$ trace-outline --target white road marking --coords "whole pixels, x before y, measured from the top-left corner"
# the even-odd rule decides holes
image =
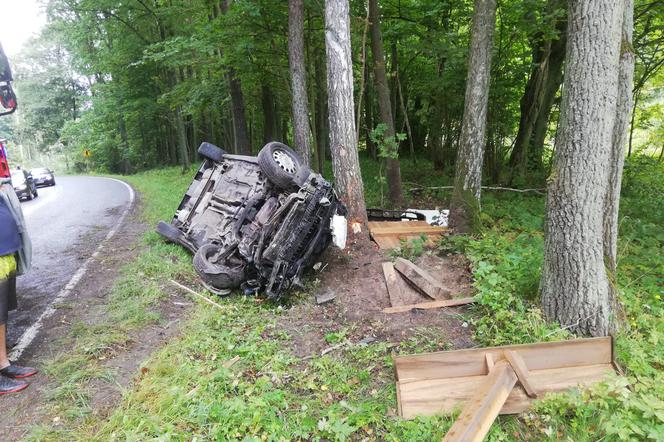
[[[129,203],[116,224],[108,233],[96,250],[83,264],[75,273],[67,284],[53,299],[46,309],[40,316],[23,334],[9,356],[13,360],[17,360],[34,340],[42,327],[45,320],[51,316],[56,310],[55,306],[69,296],[72,291],[85,275],[91,262],[96,259],[109,241],[118,231],[132,207],[135,199],[135,193],[132,187],[123,181],[111,178],[106,178],[120,183],[124,185],[128,190],[130,197]]]

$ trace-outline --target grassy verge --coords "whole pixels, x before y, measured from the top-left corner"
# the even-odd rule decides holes
[[[295,357],[288,349],[292,339],[276,326],[284,307],[236,296],[220,301],[224,311],[200,304],[192,311],[181,336],[160,349],[145,364],[140,378],[108,420],[99,421],[91,417],[79,421],[76,428],[66,433],[41,432],[43,438],[78,440],[367,440],[414,441],[440,440],[451,424],[452,417],[420,418],[408,422],[395,417],[395,394],[390,352],[417,352],[429,349],[431,333],[417,334],[396,348],[390,344],[350,345],[344,350],[305,360]],[[619,284],[627,321],[618,336],[618,354],[627,376],[582,393],[577,391],[543,400],[533,411],[519,417],[503,417],[493,426],[488,440],[664,440],[664,394],[661,377],[664,360],[662,313],[664,220],[660,201],[664,190],[664,173],[649,162],[632,162],[627,165],[622,210]],[[545,323],[536,303],[542,252],[543,198],[518,195],[486,195],[483,202],[485,232],[475,237],[458,237],[440,245],[442,250],[463,250],[471,260],[481,301],[471,314],[477,342],[485,346],[559,339],[569,336],[554,324]],[[142,174],[129,179],[144,195],[147,221],[151,223],[170,216],[190,178],[181,178],[176,168]],[[164,280],[169,276],[193,277],[188,257],[177,248],[163,244],[154,234],[146,235],[146,253],[126,268],[129,279],[141,269],[154,284],[156,298]],[[369,205],[381,204],[374,163],[363,163]],[[415,167],[404,161],[404,177],[415,177],[430,165],[421,162]],[[344,340],[344,329],[329,335],[330,345]],[[427,196],[432,202],[445,198],[444,193]],[[178,258],[171,265],[160,261],[173,256]]]

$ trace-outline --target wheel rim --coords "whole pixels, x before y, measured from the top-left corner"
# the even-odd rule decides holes
[[[285,152],[281,150],[275,150],[272,155],[274,160],[279,167],[290,174],[295,174],[296,170],[296,165],[290,155]]]

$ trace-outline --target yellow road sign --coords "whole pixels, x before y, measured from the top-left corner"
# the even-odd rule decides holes
[[[92,154],[90,150],[87,149],[83,151],[83,155],[84,157],[89,158],[91,155]]]

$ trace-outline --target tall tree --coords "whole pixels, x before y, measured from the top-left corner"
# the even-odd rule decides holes
[[[525,180],[528,169],[541,173],[544,140],[554,99],[562,83],[563,63],[565,55],[566,35],[565,37],[566,25],[565,0],[547,0],[546,13],[547,19],[544,28],[537,32],[532,43],[532,70],[520,102],[520,116],[519,127],[510,158],[510,166],[512,166],[512,180]]]
[[[288,50],[291,79],[294,138],[295,149],[300,153],[306,164],[310,165],[311,154],[309,116],[309,108],[307,91],[304,43],[304,5],[303,0],[289,0]]]
[[[380,13],[377,0],[369,0],[369,19],[371,23],[371,43],[373,60],[375,84],[377,95],[380,120],[385,128],[383,135],[383,146],[381,146],[385,151],[381,153],[385,158],[387,172],[388,192],[390,202],[397,207],[403,203],[400,168],[398,157],[398,143],[395,137],[395,131],[390,92],[386,72],[386,65],[381,32],[380,25]]]
[[[485,142],[492,45],[495,26],[496,0],[475,0],[470,48],[461,137],[460,144],[457,155],[453,195],[450,206],[450,223],[456,228],[463,231],[478,225],[479,219],[483,155]]]
[[[545,249],[541,283],[542,304],[546,315],[575,332],[596,336],[609,334],[612,319],[611,282],[607,273],[605,258],[603,221],[609,177],[609,168],[617,108],[617,92],[621,39],[621,23],[625,0],[591,0],[584,2],[570,2],[568,14],[568,35],[565,76],[560,118],[552,169],[548,184]]]
[[[232,114],[234,130],[235,150],[237,154],[251,154],[251,149],[249,133],[247,126],[245,104],[244,96],[241,85],[241,80],[237,75],[233,66],[227,66],[227,78],[232,106]],[[220,6],[223,14],[228,14],[229,3],[233,0],[221,0]]]
[[[328,85],[328,107],[330,130],[330,144],[336,188],[340,195],[342,202],[347,205],[350,232],[358,234],[366,229],[367,217],[363,183],[360,170],[355,127],[353,85],[353,68],[351,54],[350,22],[348,0],[325,0],[325,35],[327,59]]]
[[[608,270],[613,274],[617,271],[617,261],[618,215],[620,194],[628,131],[633,100],[632,90],[634,77],[635,56],[633,49],[632,41],[634,22],[633,16],[634,10],[634,0],[624,0],[625,4],[622,21],[620,51],[618,86],[618,98],[616,112],[616,118],[613,129],[609,165],[609,180],[604,209],[604,255]],[[615,286],[611,285],[612,291]]]

